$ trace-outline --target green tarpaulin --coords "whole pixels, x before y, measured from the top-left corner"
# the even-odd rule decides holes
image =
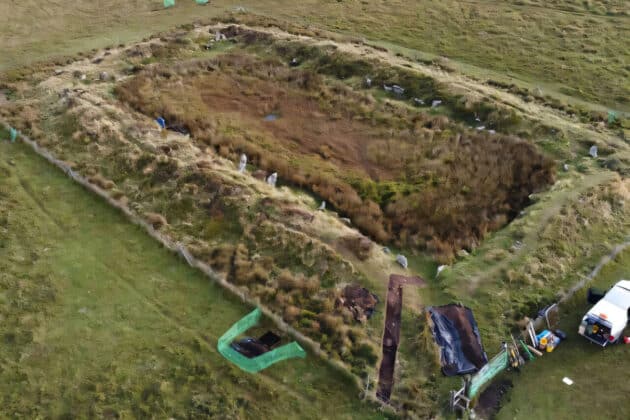
[[[219,338],[217,347],[219,352],[227,359],[243,370],[251,373],[255,373],[268,367],[271,365],[284,360],[297,357],[302,358],[306,358],[306,353],[300,345],[296,342],[292,342],[253,358],[249,358],[234,350],[230,345],[236,338],[255,325],[259,322],[261,315],[261,310],[257,308],[237,322],[224,334]]]
[[[483,387],[490,382],[500,373],[508,367],[508,353],[504,350],[496,356],[472,377],[467,396],[471,399],[475,398]]]
[[[164,0],[164,7],[167,8],[175,6],[175,0]]]
[[[615,112],[611,111],[609,111],[608,114],[608,124],[614,124],[617,120],[617,115]]]
[[[15,142],[15,139],[16,141],[18,135],[18,131],[16,129],[12,128],[11,127],[9,131],[10,135],[10,138],[11,142]]]

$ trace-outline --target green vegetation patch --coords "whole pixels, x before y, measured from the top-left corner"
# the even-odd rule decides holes
[[[108,417],[145,417],[161,413],[166,417],[197,418],[237,417],[260,418],[293,416],[315,418],[323,415],[338,418],[377,418],[382,417],[357,399],[358,390],[341,375],[310,354],[306,359],[287,362],[256,375],[245,374],[225,361],[216,351],[216,340],[233,323],[250,310],[205,277],[187,266],[105,204],[76,185],[21,144],[2,143],[0,147],[0,231],[0,312],[2,316],[0,359],[4,369],[0,372],[3,416]]]
[[[576,411],[581,418],[627,418],[630,414],[630,406],[619,402],[630,392],[630,384],[621,372],[619,368],[627,363],[627,346],[620,344],[602,349],[576,333],[582,317],[591,308],[586,299],[586,289],[562,307],[560,328],[568,334],[568,340],[562,343],[554,352],[536,360],[523,368],[520,375],[510,376],[515,386],[508,394],[498,415],[497,419],[520,419],[543,418],[552,411],[555,419],[574,419]],[[590,285],[606,290],[620,280],[630,278],[630,250],[626,249],[611,262],[607,264]],[[561,381],[565,377],[572,379],[574,385],[568,386]]]

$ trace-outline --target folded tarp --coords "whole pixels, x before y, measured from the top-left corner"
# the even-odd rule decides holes
[[[447,376],[463,375],[476,372],[489,362],[483,347],[477,325],[472,312],[469,308],[455,304],[427,308],[430,315],[432,333],[437,344],[440,348],[440,361],[443,374]]]

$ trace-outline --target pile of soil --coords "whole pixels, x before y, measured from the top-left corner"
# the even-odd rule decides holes
[[[340,302],[351,311],[355,319],[355,320],[363,322],[371,317],[375,310],[376,306],[379,302],[378,296],[372,293],[366,288],[363,287],[359,284],[354,283],[349,285],[344,288]]]

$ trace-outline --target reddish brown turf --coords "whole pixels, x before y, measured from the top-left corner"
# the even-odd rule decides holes
[[[280,179],[311,190],[328,201],[365,233],[378,241],[430,250],[443,260],[449,260],[457,249],[474,247],[488,232],[501,227],[517,214],[526,203],[528,195],[551,183],[554,178],[553,162],[543,157],[531,144],[513,137],[483,134],[467,130],[444,116],[433,116],[376,102],[368,95],[355,92],[343,85],[325,83],[321,76],[308,70],[293,69],[274,59],[261,59],[245,54],[229,54],[208,60],[156,66],[146,70],[117,88],[118,95],[135,108],[152,116],[162,115],[170,122],[186,126],[197,141],[212,145],[223,156],[234,159],[244,152],[253,164],[269,172],[278,172]],[[383,181],[394,181],[394,190],[383,190]],[[279,117],[274,121],[265,121],[263,117],[272,113]]]
[[[163,101],[176,104],[185,98],[196,97],[203,103],[203,111],[210,119],[222,116],[228,117],[242,129],[273,140],[279,146],[291,152],[310,155],[317,160],[320,156],[337,166],[369,175],[377,179],[391,179],[395,176],[392,171],[377,165],[368,158],[368,144],[373,140],[386,141],[374,126],[347,118],[333,118],[323,113],[319,101],[307,92],[294,89],[287,89],[278,83],[268,82],[253,78],[239,77],[235,80],[234,76],[226,72],[215,71],[201,76],[189,78],[184,86],[166,85],[159,92]],[[272,113],[279,117],[274,121],[265,121],[264,117]]]

